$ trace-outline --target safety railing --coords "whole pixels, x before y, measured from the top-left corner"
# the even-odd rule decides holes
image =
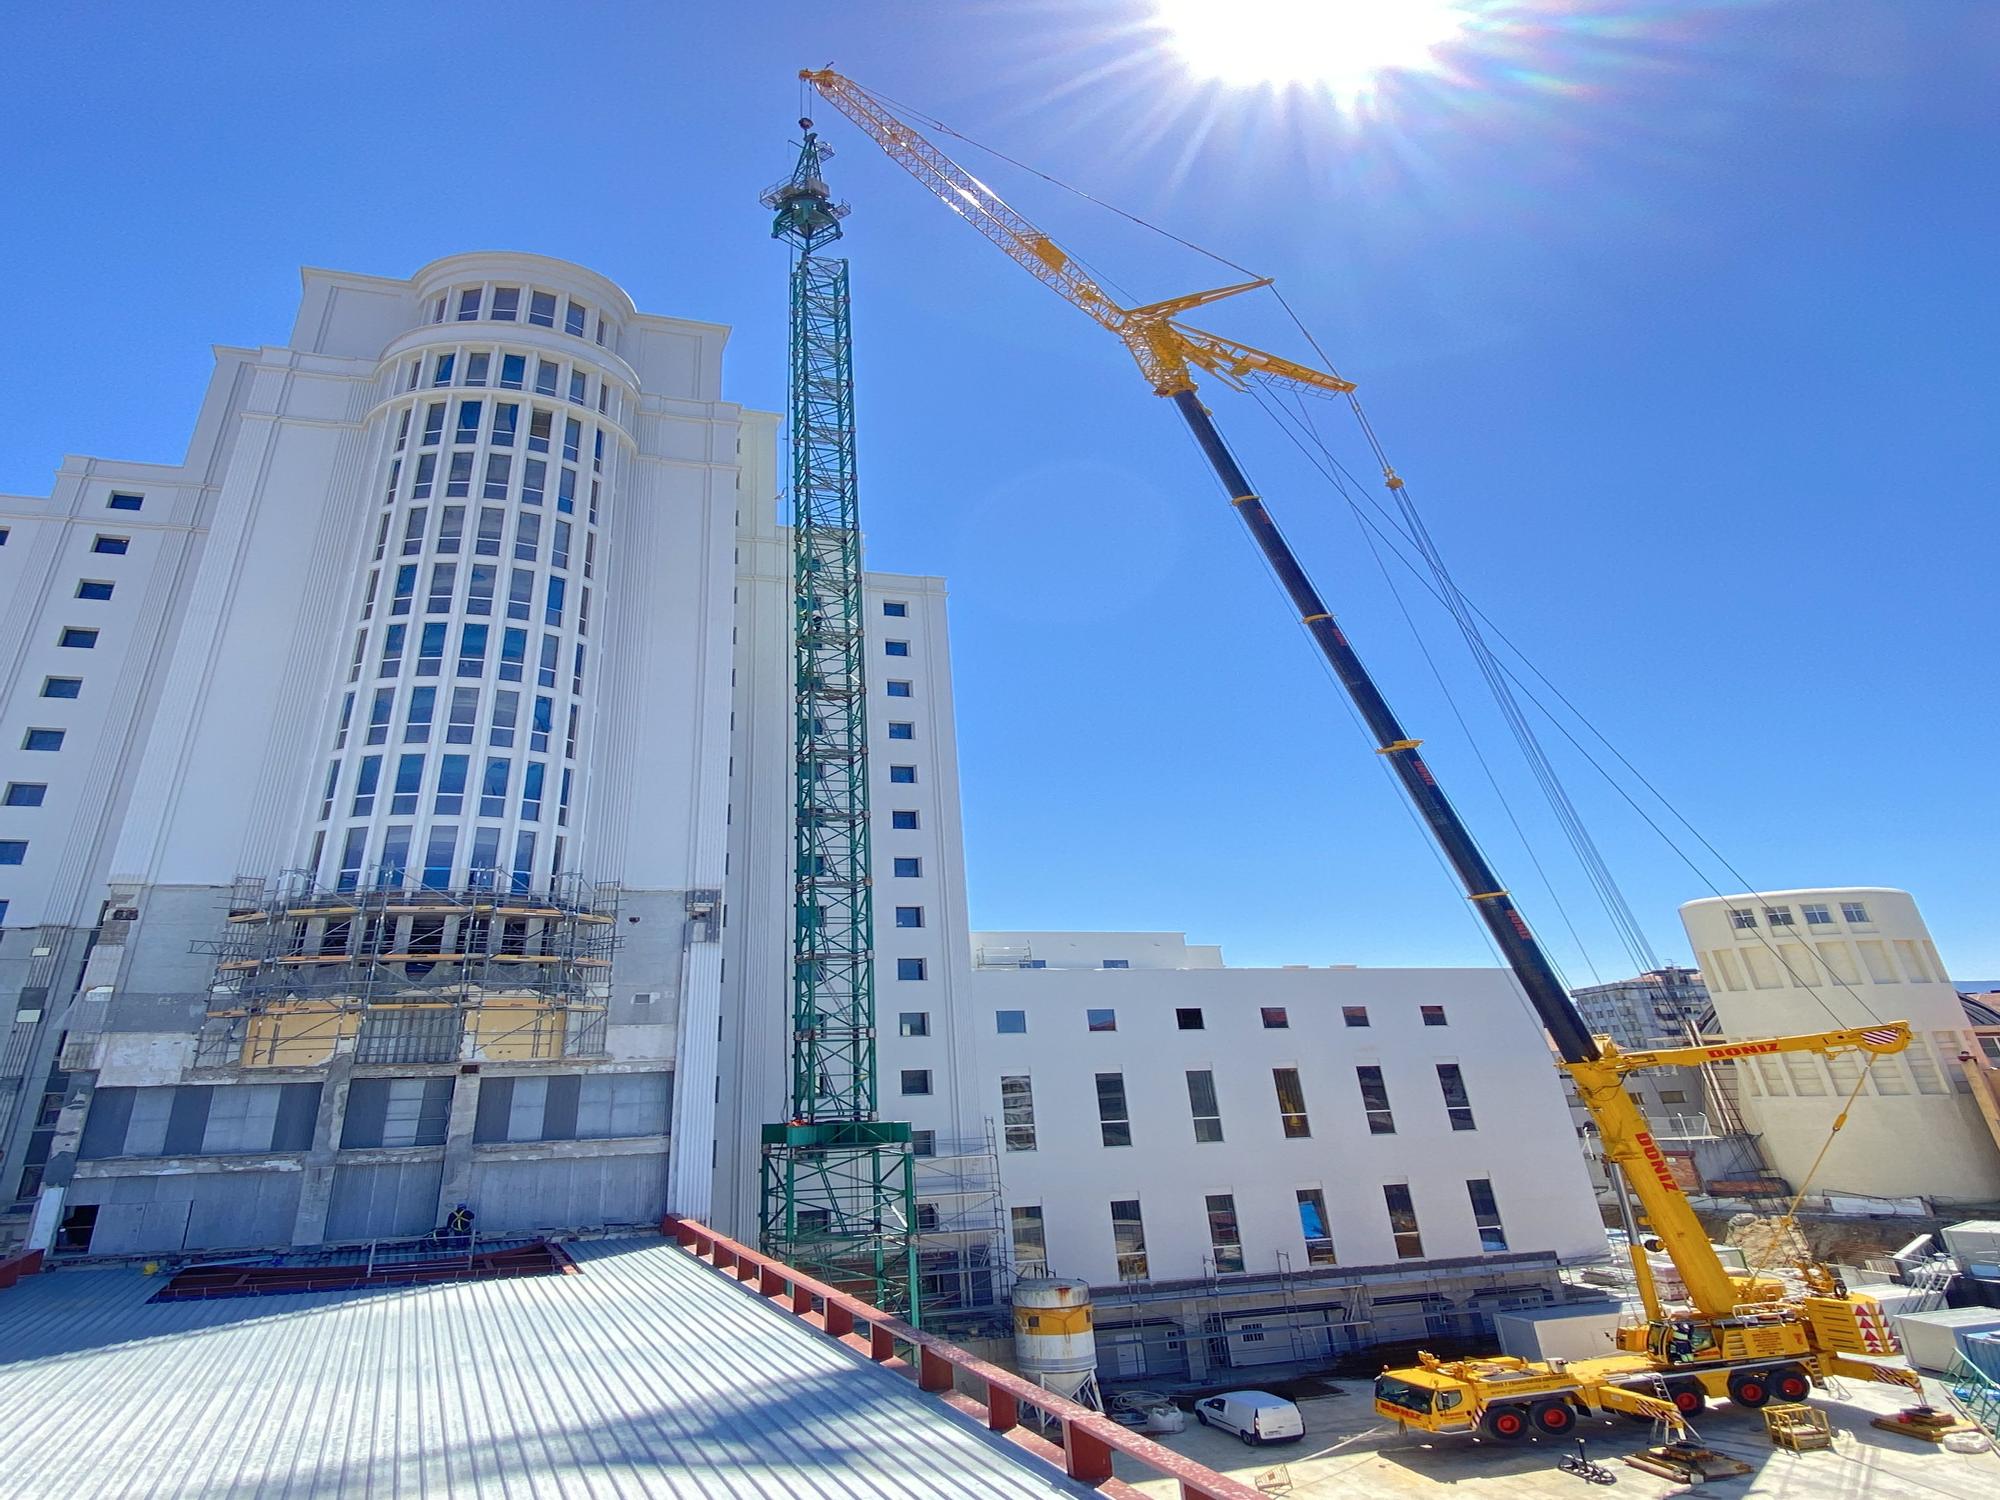
[[[754,1289],[767,1302],[877,1362],[911,1378],[921,1390],[981,1422],[1038,1459],[1118,1500],[1143,1500],[1141,1493],[1113,1476],[1113,1456],[1120,1453],[1155,1477],[1175,1480],[1181,1500],[1264,1500],[1258,1490],[1200,1465],[1026,1379],[714,1231],[696,1221],[668,1215],[661,1229],[687,1252]],[[1038,1411],[1061,1440],[1059,1446],[1021,1423],[1023,1407]],[[972,1389],[959,1390],[961,1375]]]

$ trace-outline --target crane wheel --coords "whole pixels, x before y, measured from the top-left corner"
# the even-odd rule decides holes
[[[1534,1426],[1546,1435],[1555,1436],[1565,1435],[1574,1429],[1577,1419],[1575,1411],[1567,1402],[1558,1399],[1535,1403],[1530,1413]]]
[[[1787,1365],[1774,1370],[1770,1376],[1770,1389],[1775,1398],[1784,1402],[1798,1402],[1806,1399],[1812,1389],[1809,1374],[1801,1366]]]
[[[1769,1377],[1764,1372],[1749,1371],[1735,1373],[1729,1379],[1728,1390],[1731,1401],[1750,1409],[1761,1408],[1771,1400],[1772,1391]]]
[[[1527,1435],[1531,1422],[1528,1408],[1517,1405],[1500,1405],[1489,1408],[1482,1421],[1482,1428],[1487,1436],[1502,1442],[1518,1441]]]
[[[1683,1416],[1694,1416],[1703,1411],[1707,1404],[1707,1393],[1698,1381],[1689,1380],[1672,1383],[1668,1388],[1668,1395]]]

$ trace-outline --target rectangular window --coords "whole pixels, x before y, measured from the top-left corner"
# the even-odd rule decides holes
[[[417,686],[412,691],[403,742],[407,744],[422,744],[429,743],[435,709],[436,688],[431,686]]]
[[[23,864],[28,846],[27,842],[22,840],[0,840],[0,866],[10,865],[17,866]]]
[[[101,601],[112,599],[114,586],[111,582],[98,580],[79,580],[76,591],[76,598]]]
[[[1177,1008],[1175,1012],[1177,1029],[1182,1030],[1205,1030],[1205,1021],[1203,1011],[1199,1008]]]
[[[922,906],[897,906],[894,910],[895,926],[899,928],[920,928],[924,926],[924,915]]]
[[[522,390],[525,382],[525,357],[517,354],[503,354],[498,384],[502,389]]]
[[[911,1135],[911,1154],[915,1157],[934,1157],[936,1153],[936,1134],[934,1130],[912,1130]]]
[[[517,833],[511,885],[513,893],[524,893],[528,891],[532,882],[536,835],[531,830]]]
[[[1345,1027],[1369,1027],[1371,1023],[1367,1009],[1361,1006],[1347,1006],[1342,1008],[1342,1014]]]
[[[888,737],[893,740],[914,740],[914,724],[910,722],[893,721],[888,724]]]
[[[457,321],[472,321],[478,319],[483,295],[483,288],[476,287],[460,292],[457,316]]]
[[[1215,1273],[1221,1275],[1241,1273],[1245,1268],[1240,1229],[1232,1194],[1208,1194],[1205,1199],[1212,1259]]]
[[[1757,925],[1757,918],[1752,910],[1731,908],[1729,913],[1733,928],[1740,930],[1754,929]]]
[[[553,397],[557,394],[557,383],[560,369],[554,362],[538,359],[537,364],[534,388],[537,394]]]
[[[402,555],[410,556],[422,553],[428,513],[427,507],[416,507],[408,511],[401,549]]]
[[[522,682],[524,672],[527,636],[527,631],[509,626],[504,630],[501,656],[498,676],[501,681]],[[510,603],[510,618],[513,611]]]
[[[920,957],[914,958],[903,957],[896,960],[896,978],[900,981],[918,981],[926,979],[926,960]]]
[[[894,657],[908,657],[910,653],[908,641],[891,640],[884,643],[885,654]]]
[[[1509,1248],[1490,1179],[1472,1179],[1466,1183],[1483,1254],[1504,1252]]]
[[[582,337],[585,333],[587,310],[584,306],[572,300],[568,300],[565,305],[565,332],[574,336]]]
[[[358,817],[372,815],[375,798],[379,785],[382,756],[378,755],[369,755],[361,758],[358,769],[355,794],[352,807],[352,815]]]
[[[1850,923],[1867,924],[1870,920],[1867,910],[1864,904],[1857,902],[1840,902],[1843,917]]]
[[[483,674],[489,631],[488,625],[468,623],[462,627],[460,650],[457,666],[457,675],[477,677]],[[475,567],[475,582],[478,569]]]
[[[423,886],[433,889],[449,889],[454,862],[458,829],[451,825],[433,825],[426,848],[423,876]]]
[[[129,551],[130,538],[98,534],[93,541],[92,553],[108,555],[124,555]]]
[[[1272,1071],[1284,1136],[1288,1138],[1308,1138],[1311,1134],[1299,1073],[1296,1068],[1277,1068]]]
[[[568,390],[568,399],[573,403],[581,405],[587,404],[587,377],[584,371],[572,367]]]
[[[368,745],[378,745],[386,742],[393,711],[395,692],[394,687],[380,687],[374,692],[365,740]]]
[[[1260,1013],[1262,1026],[1266,1029],[1289,1029],[1288,1010],[1284,1007],[1262,1007]]]
[[[358,884],[368,831],[364,826],[347,829],[335,888],[342,891],[353,891]]]
[[[494,287],[490,316],[494,321],[513,321],[517,318],[520,291],[519,287]]]
[[[416,670],[416,676],[439,676],[446,643],[448,628],[446,622],[428,622],[421,627]]]
[[[420,455],[411,491],[411,499],[427,499],[432,496],[437,462],[435,454],[427,453]],[[381,555],[378,546],[377,559]]]
[[[1380,1135],[1395,1134],[1395,1128],[1391,1106],[1382,1069],[1378,1066],[1357,1066],[1356,1072],[1370,1133]]]
[[[1011,1245],[1015,1271],[1019,1273],[1045,1268],[1047,1256],[1043,1210],[1038,1206],[1013,1206],[1010,1211]]]
[[[507,497],[512,460],[511,454],[489,453],[482,488],[482,498],[503,500]]]
[[[1421,1005],[1420,1010],[1423,1026],[1443,1027],[1448,1024],[1445,1008],[1441,1005]]]
[[[1115,1032],[1117,1028],[1115,1009],[1105,1008],[1087,1008],[1086,1013],[1087,1030],[1091,1032]]]
[[[455,354],[445,353],[436,357],[432,382],[433,387],[447,386],[451,383],[455,362]]]
[[[436,550],[440,555],[456,555],[460,550],[465,512],[465,506],[445,506],[441,511],[440,527]]]
[[[524,776],[521,815],[523,821],[535,822],[540,820],[542,808],[546,770],[545,764],[540,762],[529,762]]]
[[[899,856],[893,860],[893,877],[898,878],[919,878],[922,874],[921,859],[917,857]]]
[[[474,551],[477,556],[497,557],[501,554],[505,517],[504,509],[482,506],[479,513]]]
[[[2,805],[13,807],[38,807],[43,805],[47,789],[46,783],[8,782],[6,786]]]
[[[578,419],[566,418],[562,457],[571,464],[580,461],[582,425]]]
[[[1026,1014],[1024,1010],[996,1010],[996,1033],[1001,1034],[1025,1034],[1028,1028]]]
[[[1295,1194],[1308,1265],[1335,1265],[1336,1260],[1323,1191],[1314,1188],[1296,1190]]]
[[[66,731],[60,729],[38,728],[30,728],[26,731],[22,749],[30,751],[58,751],[62,747]]]
[[[553,413],[547,409],[535,408],[532,412],[527,446],[529,451],[548,454],[551,448]]]
[[[559,577],[552,576],[548,579],[544,617],[545,625],[558,626],[562,625],[564,610],[566,585],[565,580]]]
[[[505,757],[489,757],[486,762],[481,788],[479,813],[481,817],[502,818],[506,816],[506,801],[510,776],[510,760]]]
[[[557,506],[558,511],[565,514],[573,513],[576,488],[576,471],[567,467],[562,467],[559,474]]]
[[[487,382],[491,356],[483,351],[467,354],[464,384],[470,387],[483,387]]]
[[[447,402],[438,401],[427,404],[421,442],[423,446],[436,446],[441,443],[444,423],[447,410]]]
[[[397,568],[391,611],[392,615],[408,615],[411,611],[418,570],[418,564],[403,564]]]
[[[327,821],[331,816],[341,764],[337,759],[329,763],[323,789],[322,801],[319,813],[319,821]]]
[[[447,498],[464,498],[469,496],[472,474],[474,455],[468,452],[456,451],[450,456],[446,493]]]
[[[553,328],[555,324],[556,300],[554,294],[531,290],[530,310],[527,322],[532,325]]]
[[[514,552],[515,560],[534,563],[538,558],[541,519],[538,515],[522,514],[518,517]]]
[[[510,620],[527,621],[532,617],[534,576],[533,569],[516,567],[511,572],[507,616]]]
[[[76,699],[81,695],[82,679],[70,677],[51,677],[45,678],[40,694],[42,697],[56,699]]]
[[[929,1012],[901,1012],[899,1016],[899,1035],[903,1037],[926,1037],[930,1036]]]
[[[491,615],[494,593],[497,580],[497,568],[494,564],[476,563],[470,567],[467,604],[466,608],[469,615]]]
[[[915,830],[919,827],[917,811],[912,810],[892,810],[892,829],[899,830]]]
[[[1383,1190],[1396,1251],[1399,1258],[1422,1258],[1423,1252],[1418,1223],[1410,1190],[1406,1184],[1387,1184]]]
[[[891,680],[886,683],[887,696],[907,698],[912,697],[912,685],[909,681]]]
[[[1134,1282],[1148,1280],[1148,1265],[1141,1207],[1139,1200],[1115,1200],[1109,1203],[1119,1280]]]
[[[1102,1143],[1105,1147],[1127,1147],[1133,1143],[1126,1092],[1122,1072],[1095,1074],[1097,1102]]]
[[[438,562],[433,564],[428,588],[425,613],[430,614],[449,614],[455,587],[456,564],[451,562]]]
[[[401,623],[388,626],[385,632],[383,651],[378,672],[380,678],[393,678],[399,674],[407,631],[407,627]]]
[[[519,693],[511,690],[497,691],[489,737],[489,745],[498,748],[510,748],[514,745],[518,715]]]
[[[125,493],[112,493],[107,502],[107,507],[114,510],[137,512],[142,508],[144,498],[140,495]]]
[[[1476,1129],[1467,1092],[1459,1064],[1437,1064],[1437,1073],[1453,1131],[1470,1131]]]
[[[1188,1070],[1185,1075],[1193,1123],[1194,1136],[1197,1143],[1220,1143],[1224,1139],[1213,1072],[1209,1070]]]
[[[572,523],[559,520],[552,526],[551,567],[568,570],[570,562]]]
[[[423,775],[424,759],[423,754],[402,754],[398,762],[390,809],[391,816],[409,816],[416,813]]]
[[[931,1071],[926,1069],[905,1069],[900,1071],[900,1093],[905,1096],[929,1096],[932,1092],[932,1078]]]
[[[384,495],[384,505],[392,504],[398,491],[403,464],[401,457],[392,460]],[[405,412],[406,423],[409,414]]]
[[[1829,909],[1826,905],[1808,903],[1801,907],[1808,925],[1831,925],[1833,920]]]
[[[1125,970],[1130,968],[1130,959],[1118,958],[1108,958],[1101,961],[1101,968],[1109,970]]]
[[[534,701],[530,732],[529,750],[539,753],[547,751],[552,725],[552,699],[538,694]]]
[[[66,627],[61,630],[58,642],[59,647],[75,649],[94,649],[99,633],[95,628]]]
[[[1773,928],[1795,926],[1793,913],[1789,907],[1765,908],[1764,913],[1767,924]]]

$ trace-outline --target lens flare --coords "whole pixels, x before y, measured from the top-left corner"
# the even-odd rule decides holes
[[[1385,73],[1421,73],[1436,70],[1440,50],[1465,33],[1472,21],[1466,5],[1448,0],[1156,0],[1156,21],[1189,74],[1230,85],[1321,90],[1347,106],[1371,96]]]

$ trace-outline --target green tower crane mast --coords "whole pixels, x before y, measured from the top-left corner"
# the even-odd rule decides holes
[[[773,236],[794,248],[790,282],[790,369],[796,778],[790,1116],[762,1130],[760,1240],[765,1252],[915,1322],[918,1316],[913,1162],[909,1123],[877,1119],[873,930],[870,853],[863,577],[858,509],[847,261],[820,253],[840,236],[847,206],[831,200],[821,169],[831,152],[803,119],[804,138],[793,173],[760,199],[774,214]]]

